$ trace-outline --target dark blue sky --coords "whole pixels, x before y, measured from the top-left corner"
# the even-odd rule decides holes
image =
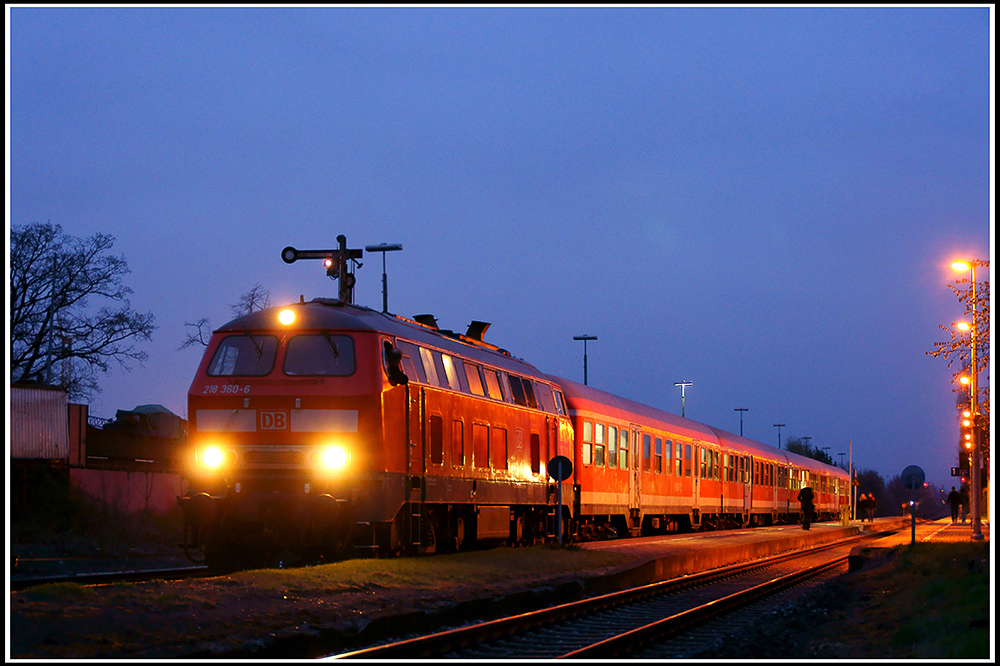
[[[332,248],[344,233],[351,248],[391,241],[405,248],[387,256],[390,310],[405,315],[434,313],[443,327],[463,331],[472,319],[493,322],[486,338],[547,372],[582,380],[582,333],[600,336],[589,345],[589,384],[679,414],[679,380],[688,380],[686,415],[737,433],[743,406],[745,435],[766,442],[805,434],[839,460],[853,439],[855,463],[889,477],[916,463],[934,484],[952,484],[947,469],[956,463],[957,422],[947,363],[924,355],[963,311],[947,287],[952,257],[992,257],[991,8],[243,8],[16,8],[8,9],[8,226],[49,220],[80,237],[109,232],[131,267],[132,305],[157,316],[147,366],[105,376],[91,413],[110,418],[116,409],[156,402],[186,416],[186,393],[202,350],[179,350],[187,322],[208,316],[216,327],[230,318],[229,306],[257,281],[270,290],[274,304],[337,294],[318,262],[281,263],[281,247]],[[381,256],[372,254],[358,273],[357,303],[381,309]]]

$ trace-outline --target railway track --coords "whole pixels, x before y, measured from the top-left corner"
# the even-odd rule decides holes
[[[848,562],[850,548],[862,540],[882,535],[870,533],[830,544],[743,564],[733,565],[506,618],[452,629],[431,635],[376,646],[332,656],[336,659],[461,659],[560,658],[583,659],[645,658],[669,651],[669,640],[675,644],[673,652],[683,654],[676,646],[688,632],[698,631],[703,645],[705,631],[716,618],[756,603],[815,577],[841,571]],[[716,632],[731,629],[731,624],[717,623]]]
[[[204,577],[209,575],[209,568],[205,566],[184,567],[157,569],[80,573],[69,575],[58,575],[16,579],[11,579],[10,584],[11,591],[21,591],[37,585],[64,583],[74,583],[82,585],[100,585],[124,582],[143,582],[153,580],[178,580],[190,578]]]

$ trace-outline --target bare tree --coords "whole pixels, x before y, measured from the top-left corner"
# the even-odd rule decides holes
[[[256,283],[248,291],[241,295],[236,303],[229,305],[235,317],[240,317],[270,307],[271,303],[269,290],[265,289],[260,283]],[[189,333],[179,349],[183,349],[195,345],[207,346],[210,338],[211,332],[210,320],[204,317],[194,322],[185,321],[184,325],[195,330]]]
[[[63,384],[72,399],[88,398],[99,392],[96,373],[109,371],[112,362],[129,371],[129,361],[144,362],[148,354],[137,349],[134,343],[149,340],[155,327],[153,313],[139,313],[132,309],[127,296],[133,292],[122,280],[129,271],[125,257],[109,255],[115,241],[112,236],[98,233],[89,238],[81,239],[63,232],[61,227],[47,222],[11,227],[10,284],[11,377],[14,382]],[[109,303],[96,309],[89,306],[92,296]]]

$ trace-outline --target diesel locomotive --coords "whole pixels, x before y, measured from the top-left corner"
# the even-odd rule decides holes
[[[797,490],[806,484],[814,489],[819,519],[837,516],[848,501],[849,477],[843,470],[549,374],[483,340],[488,323],[473,321],[464,334],[441,329],[430,314],[408,318],[352,304],[348,259],[354,258],[341,236],[339,250],[301,252],[286,247],[283,259],[322,258],[341,283],[340,298],[320,298],[257,311],[234,320],[214,331],[190,388],[188,398],[189,438],[185,456],[184,547],[190,559],[220,568],[276,561],[316,561],[369,554],[384,555],[452,552],[491,544],[528,545],[553,540],[559,535],[578,540],[798,521]],[[547,465],[559,455],[572,461],[571,477],[558,490]]]

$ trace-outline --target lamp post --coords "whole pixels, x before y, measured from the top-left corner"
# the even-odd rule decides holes
[[[981,452],[979,432],[979,419],[977,379],[978,375],[976,334],[977,330],[977,301],[975,271],[977,260],[969,261],[956,261],[952,263],[952,268],[959,271],[970,271],[972,291],[972,322],[970,328],[970,363],[971,367],[969,392],[970,398],[970,410],[972,412],[973,438],[971,470],[972,540],[984,540],[981,528],[981,510],[980,505],[981,485],[980,480]]]
[[[686,381],[676,382],[673,384],[676,386],[680,386],[682,394],[682,417],[686,416],[685,415],[685,388],[693,385],[693,383],[685,380]]]
[[[385,257],[385,253],[389,251],[398,251],[403,249],[401,244],[391,244],[384,243],[377,245],[370,245],[365,247],[365,251],[370,252],[381,252],[383,259],[382,283],[383,295],[383,313],[388,313],[387,304],[387,279]]]
[[[573,340],[582,340],[584,343],[584,383],[586,386],[588,382],[587,373],[587,342],[591,340],[596,340],[599,338],[597,336],[585,335],[580,336],[574,336]]]
[[[846,454],[846,452],[838,452],[837,456],[838,455],[841,457],[840,462],[840,468],[845,469],[843,465],[843,458]]]
[[[781,443],[780,432],[781,427],[783,427],[787,424],[779,423],[777,423],[772,425],[778,429],[778,448],[780,451],[781,447]]]
[[[740,412],[740,432],[741,438],[743,435],[743,413],[748,411],[748,408],[734,408],[734,411]]]
[[[828,446],[826,447],[821,447],[821,450],[824,451],[831,449],[832,448]],[[831,459],[832,461],[832,458]]]

